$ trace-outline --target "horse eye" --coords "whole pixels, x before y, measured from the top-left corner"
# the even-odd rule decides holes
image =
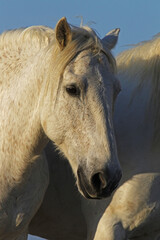
[[[79,96],[80,94],[80,90],[76,85],[72,84],[73,85],[68,85],[66,88],[67,93],[72,96]]]

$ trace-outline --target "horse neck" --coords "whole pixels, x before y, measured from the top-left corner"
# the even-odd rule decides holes
[[[5,70],[5,61],[2,61],[4,64],[1,69],[3,74],[1,74],[3,81],[2,86],[0,90],[0,99],[1,97],[0,106],[1,111],[0,130],[0,136],[1,134],[0,145],[1,156],[0,163],[0,169],[1,173],[0,180],[1,182],[5,179],[7,174],[8,179],[14,179],[14,181],[20,181],[29,165],[34,161],[35,154],[39,154],[44,146],[46,144],[47,140],[41,128],[40,117],[40,85],[43,78],[42,73],[42,69],[38,68],[38,63],[42,60],[37,57],[30,57],[32,58],[21,60],[17,65],[14,61],[11,67],[10,65],[10,71]],[[39,75],[35,74],[39,71]],[[19,63],[21,66],[19,69]]]

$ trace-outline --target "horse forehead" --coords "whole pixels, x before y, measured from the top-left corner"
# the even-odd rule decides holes
[[[88,74],[91,73],[95,72],[96,69],[98,69],[99,58],[97,53],[96,57],[94,54],[89,51],[84,51],[80,53],[79,53],[77,57],[73,60],[69,66],[69,69],[77,75],[82,75],[88,73]]]

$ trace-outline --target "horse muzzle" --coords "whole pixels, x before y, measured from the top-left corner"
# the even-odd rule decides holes
[[[100,199],[105,198],[110,196],[112,192],[116,189],[122,176],[122,174],[120,170],[118,170],[114,173],[116,174],[111,174],[108,169],[106,169],[103,171],[99,171],[91,175],[91,176],[88,180],[87,176],[88,175],[84,172],[82,167],[79,167],[77,171],[77,185],[79,190],[82,194],[85,197],[89,199]]]

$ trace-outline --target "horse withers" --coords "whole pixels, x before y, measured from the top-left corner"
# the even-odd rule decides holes
[[[114,99],[119,90],[119,85],[115,75],[115,62],[109,50],[116,44],[119,30],[112,31],[101,40],[97,36],[93,30],[87,27],[80,28],[71,26],[67,23],[66,18],[62,18],[57,24],[55,30],[41,26],[15,30],[3,33],[0,37],[0,105],[1,112],[0,127],[0,151],[1,155],[0,164],[0,239],[22,239],[26,238],[27,227],[29,222],[38,208],[41,202],[48,183],[48,172],[47,165],[39,155],[50,138],[58,149],[66,156],[70,163],[76,178],[79,191],[87,198],[96,198],[100,199],[109,196],[118,184],[121,177],[121,170],[118,160],[112,120],[112,112]]]

